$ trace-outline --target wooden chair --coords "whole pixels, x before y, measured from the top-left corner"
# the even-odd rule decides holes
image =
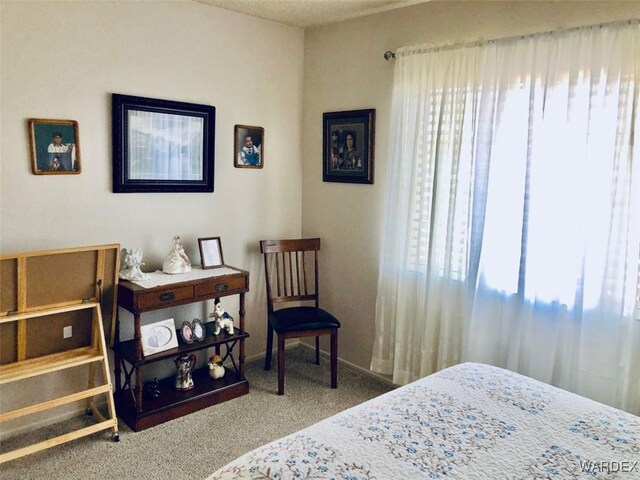
[[[278,336],[278,395],[284,395],[285,339],[316,336],[316,364],[320,364],[319,336],[330,335],[331,377],[331,388],[337,388],[337,350],[339,321],[332,315],[319,307],[318,256],[321,242],[319,238],[293,240],[264,240],[260,242],[261,251],[264,255],[268,310],[268,324],[266,353],[264,369],[269,371],[271,364],[274,330]],[[313,301],[315,306],[296,306],[274,309],[274,304],[299,303]],[[313,263],[309,260],[313,251]],[[314,270],[308,276],[307,270]]]

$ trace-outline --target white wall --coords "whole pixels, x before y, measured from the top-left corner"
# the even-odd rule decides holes
[[[303,185],[302,230],[304,236],[320,236],[324,239],[321,263],[322,306],[333,312],[342,322],[339,343],[339,357],[367,369],[370,365],[374,334],[374,324],[379,252],[385,189],[390,104],[393,80],[393,63],[383,60],[383,53],[403,46],[426,43],[436,44],[455,43],[539,32],[553,29],[640,17],[640,2],[542,2],[538,1],[486,2],[431,2],[305,31],[305,49],[304,58]],[[375,107],[377,116],[375,185],[357,185],[322,182],[322,112],[349,110]]]
[[[250,271],[251,290],[247,297],[247,356],[264,351],[266,306],[263,269],[257,241],[269,237],[297,237],[301,230],[301,130],[303,71],[303,30],[192,2],[32,2],[1,2],[1,100],[0,249],[3,253],[119,242],[124,247],[143,247],[147,270],[159,268],[175,234],[181,236],[192,263],[200,263],[197,237],[221,235],[225,262]],[[216,106],[215,193],[112,194],[111,92],[212,105]],[[78,120],[83,168],[81,175],[39,176],[31,174],[26,121],[28,117]],[[258,170],[233,168],[233,136],[235,123],[265,127],[264,169]],[[58,375],[36,380],[2,386],[2,411],[39,390],[43,396],[51,396],[56,382],[67,389],[66,376]],[[178,309],[150,314],[145,321],[174,316],[177,321],[205,316],[206,308],[199,306],[187,311]],[[132,335],[132,316],[123,315],[125,335]]]

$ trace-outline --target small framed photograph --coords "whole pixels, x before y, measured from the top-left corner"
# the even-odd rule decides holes
[[[201,258],[202,269],[206,269],[224,266],[224,264],[221,242],[220,237],[210,237],[206,238],[199,238],[198,240]]]
[[[179,331],[182,339],[185,343],[190,344],[195,341],[195,337],[193,328],[192,323],[188,321],[184,321]]]
[[[375,124],[375,109],[323,113],[323,182],[330,182],[374,184],[374,146]]]
[[[142,348],[144,356],[150,355],[178,347],[178,341],[175,328],[174,319],[172,318],[163,321],[141,326]]]
[[[191,344],[197,341],[203,341],[206,335],[206,329],[203,323],[199,319],[195,318],[192,322],[184,321],[179,331],[182,339],[184,343]]]
[[[235,125],[234,154],[234,166],[237,168],[254,168],[258,169],[263,168],[264,162],[264,128],[255,126]]]
[[[195,318],[192,322],[192,328],[194,337],[196,341],[203,341],[206,335],[206,329],[203,323],[197,318]]]
[[[72,120],[39,119],[29,118],[28,125],[32,165],[32,172],[37,175],[80,174],[81,168],[78,121]]]

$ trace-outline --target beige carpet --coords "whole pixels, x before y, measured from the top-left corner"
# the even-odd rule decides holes
[[[21,479],[76,479],[80,480],[121,478],[126,480],[179,479],[203,479],[220,467],[246,452],[390,390],[388,385],[345,367],[340,366],[338,390],[329,389],[329,361],[323,357],[320,367],[313,364],[314,351],[300,347],[287,350],[286,390],[284,396],[276,396],[277,368],[265,373],[260,360],[247,364],[246,375],[250,383],[249,394],[135,434],[120,421],[120,443],[111,442],[108,431],[102,432],[0,465],[0,477],[4,480]],[[3,442],[2,450],[7,451],[70,430],[69,422]],[[78,418],[74,423],[86,422],[86,418]]]

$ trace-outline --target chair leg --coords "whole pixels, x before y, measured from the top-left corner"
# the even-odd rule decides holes
[[[284,395],[285,370],[285,338],[284,334],[278,334],[278,395]]]
[[[337,388],[337,360],[338,338],[338,332],[335,328],[330,335],[331,339],[330,341],[331,345],[330,347],[331,365],[331,388]]]
[[[316,355],[315,362],[318,366],[320,363],[320,337],[318,336],[315,337],[315,341]]]
[[[265,356],[264,370],[270,370],[272,357],[273,341],[273,329],[270,324],[268,324],[267,339],[266,349]]]

